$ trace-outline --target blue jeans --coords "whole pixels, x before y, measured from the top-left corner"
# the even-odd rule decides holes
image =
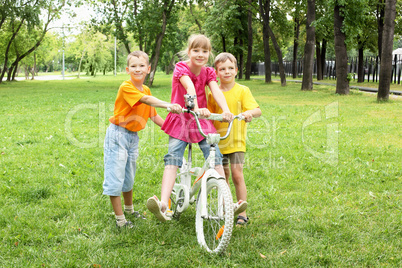
[[[185,149],[188,143],[184,141],[169,136],[169,143],[168,152],[164,157],[165,166],[170,165],[181,167],[183,163],[183,157]],[[198,143],[203,153],[205,159],[207,159],[209,155],[210,144],[207,144],[206,139],[204,139]],[[215,160],[215,165],[222,165],[222,155],[219,150],[219,149],[218,145],[214,148],[216,149]]]
[[[137,132],[133,132],[119,126],[112,124],[111,123],[107,130],[104,145],[104,173],[103,194],[111,196],[120,196],[122,192],[129,192],[133,187],[136,170],[136,160],[138,156],[138,147],[139,139]]]

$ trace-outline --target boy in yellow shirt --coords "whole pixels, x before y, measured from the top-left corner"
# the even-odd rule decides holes
[[[251,122],[253,118],[261,116],[261,111],[257,103],[251,93],[248,87],[239,84],[234,81],[238,71],[236,58],[231,53],[221,53],[215,59],[215,69],[220,82],[219,86],[223,93],[231,113],[236,115],[242,113],[244,117],[244,121],[234,120],[231,133],[227,138],[219,143],[219,148],[223,156],[223,164],[226,180],[229,183],[230,172],[232,175],[232,180],[235,186],[237,201],[247,200],[247,191],[243,174],[244,156],[246,149],[246,122]],[[208,101],[208,109],[214,113],[223,113],[209,92]],[[228,123],[216,121],[214,121],[214,125],[217,131],[223,136],[227,132]],[[246,211],[242,211],[237,218],[237,225],[246,225],[249,219],[246,215]]]
[[[143,84],[147,74],[149,74],[151,68],[148,55],[144,52],[140,51],[134,51],[128,55],[126,71],[130,78],[122,83],[117,94],[114,109],[114,114],[109,120],[111,124],[107,129],[104,146],[104,173],[103,194],[109,195],[115,215],[117,227],[122,227],[133,228],[132,222],[126,220],[122,209],[121,200],[121,194],[123,191],[124,205],[124,212],[138,217],[142,217],[139,213],[133,209],[133,187],[136,168],[136,160],[138,156],[138,147],[139,139],[137,133],[145,127],[149,117],[156,124],[161,127],[164,121],[157,113],[154,107],[166,108],[169,107],[173,113],[180,113],[182,108],[177,104],[171,104],[160,100],[152,96],[149,88]]]

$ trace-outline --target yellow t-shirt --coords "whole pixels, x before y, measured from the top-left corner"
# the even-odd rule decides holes
[[[237,115],[248,110],[251,110],[259,107],[259,106],[252,95],[250,90],[248,87],[235,83],[234,87],[228,91],[223,91],[226,101],[231,113]],[[221,140],[219,144],[219,149],[222,154],[228,154],[236,152],[246,152],[246,124],[244,120],[240,121],[236,119],[233,123],[230,135],[225,140]],[[214,99],[211,92],[209,92],[208,99],[208,109],[213,113],[222,113],[222,111]],[[212,121],[218,133],[222,136],[226,134],[228,123],[216,121]]]
[[[146,125],[148,118],[152,117],[157,115],[155,108],[143,103],[138,101],[145,95],[151,95],[150,89],[147,86],[143,85],[143,91],[138,90],[129,80],[123,82],[120,86],[116,99],[114,109],[114,114],[109,120],[112,124],[118,125],[132,131],[136,132],[142,130]]]

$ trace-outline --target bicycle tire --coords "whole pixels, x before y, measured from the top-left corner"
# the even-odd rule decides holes
[[[196,230],[198,243],[208,251],[208,252],[220,254],[224,252],[229,244],[233,228],[233,203],[230,189],[224,179],[209,178],[207,182],[207,209],[209,217],[205,219],[201,217],[202,206],[200,201],[199,203],[201,191],[198,193],[196,216]]]

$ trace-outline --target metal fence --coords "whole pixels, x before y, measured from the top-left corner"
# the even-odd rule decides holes
[[[369,82],[378,82],[379,78],[380,62],[379,57],[365,57],[364,64],[364,81]],[[392,67],[393,65],[391,81],[396,84],[401,84],[402,60],[402,55],[396,53],[393,57]],[[336,71],[335,60],[327,60],[324,67],[323,78],[336,79]],[[357,80],[358,59],[357,57],[353,57],[348,59],[348,64],[349,68],[348,72],[352,74],[352,79]],[[264,63],[253,63],[251,71],[252,75],[264,75],[265,73]],[[286,76],[293,76],[293,62],[289,61],[284,61],[284,67]],[[303,60],[298,60],[296,64],[297,64],[297,77],[301,77],[303,73]],[[273,74],[278,75],[279,73],[279,64],[276,62],[271,62],[271,70]],[[314,65],[313,77],[316,77],[317,73],[317,64],[315,60]]]

